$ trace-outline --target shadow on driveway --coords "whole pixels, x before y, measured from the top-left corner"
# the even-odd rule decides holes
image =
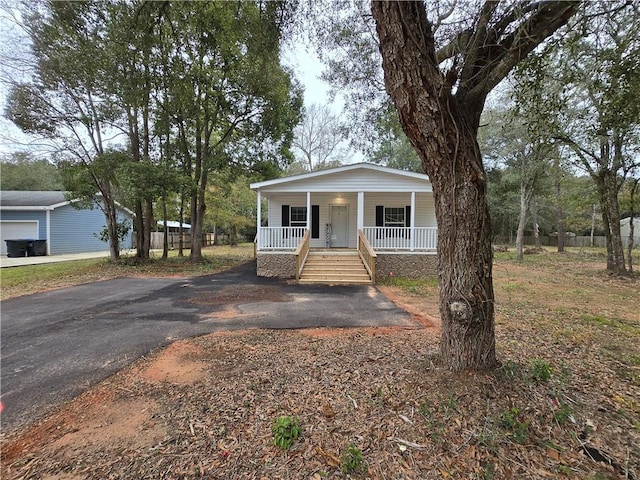
[[[322,327],[370,327],[387,326],[419,328],[415,321],[372,286],[335,286],[290,284],[282,280],[255,277],[255,262],[250,262],[219,274],[189,278],[123,278],[99,282],[11,299],[2,302],[1,355],[2,428],[5,432],[33,422],[48,414],[52,408],[74,397],[149,352],[177,340],[218,331],[254,328],[279,329]]]

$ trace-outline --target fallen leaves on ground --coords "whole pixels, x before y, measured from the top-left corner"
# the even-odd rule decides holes
[[[581,479],[638,478],[640,467],[640,382],[638,376],[638,290],[634,282],[605,278],[584,264],[566,264],[560,272],[556,264],[538,260],[527,268],[507,262],[496,264],[497,344],[502,366],[493,372],[453,374],[441,370],[437,364],[438,332],[418,325],[413,329],[375,329],[275,331],[256,330],[211,335],[181,342],[141,360],[64,407],[42,423],[3,438],[2,478],[89,479],[285,478],[476,479]],[[273,444],[272,424],[282,415],[300,420],[302,436],[286,452]],[[417,291],[385,286],[383,290],[420,312],[421,300],[437,292],[436,286]],[[364,469],[344,473],[345,452],[362,451]],[[199,373],[177,377],[166,370],[186,364]],[[573,289],[575,300],[565,296]],[[432,296],[424,304],[434,305]]]

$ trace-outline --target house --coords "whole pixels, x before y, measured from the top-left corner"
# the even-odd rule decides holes
[[[257,264],[257,275],[296,279],[301,282],[317,283],[372,283],[386,276],[424,277],[436,274],[437,229],[432,186],[427,175],[398,170],[369,163],[360,163],[251,184],[251,188],[257,192],[257,234],[255,244]],[[264,199],[266,202],[266,223],[261,222]]]
[[[623,244],[626,247],[628,244],[630,229],[631,222],[630,221],[630,216],[621,220],[620,223],[621,236]],[[640,218],[634,217],[633,225],[634,227],[633,240],[634,238],[634,248],[640,246]]]
[[[171,233],[180,233],[180,228],[182,225],[182,233],[190,233],[191,225],[186,223],[182,223],[182,224],[178,221],[171,221],[167,220],[167,231]],[[164,228],[164,220],[158,220],[157,225]]]
[[[46,240],[46,254],[50,255],[102,251],[108,250],[108,245],[97,237],[106,224],[105,216],[100,208],[90,209],[76,209],[73,205],[77,200],[68,201],[65,197],[65,193],[60,191],[1,191],[0,196],[0,232],[1,254],[6,255],[6,239],[27,239]],[[133,212],[118,205],[118,220],[132,220]],[[131,230],[122,243],[122,248],[132,248],[132,235]]]

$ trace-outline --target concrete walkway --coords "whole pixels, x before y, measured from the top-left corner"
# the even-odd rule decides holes
[[[102,251],[100,252],[91,252],[72,254],[56,255],[21,257],[8,257],[4,256],[0,257],[0,268],[4,268],[22,266],[43,264],[60,262],[96,258],[105,258],[109,257],[109,251]],[[120,255],[125,255],[130,254],[134,250],[123,250]]]

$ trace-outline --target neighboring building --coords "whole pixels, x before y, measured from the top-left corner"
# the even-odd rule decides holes
[[[179,233],[181,225],[179,221],[167,221],[167,231],[171,233]],[[186,223],[182,223],[182,232],[186,234],[190,233],[191,225]],[[158,220],[157,225],[164,228],[164,220]]]
[[[108,245],[97,237],[106,224],[106,219],[101,209],[76,209],[72,204],[77,201],[66,201],[64,192],[58,191],[1,191],[0,196],[0,232],[1,254],[6,255],[6,239],[27,239],[46,240],[47,255],[79,253],[108,250]],[[118,206],[118,220],[132,220],[133,214],[129,209]],[[122,243],[122,248],[132,248],[132,235],[131,230]]]
[[[620,227],[623,246],[628,246],[628,241],[630,230],[630,217],[626,217],[620,221]],[[640,247],[640,218],[634,216],[634,223],[633,221],[634,229],[634,247]]]
[[[426,175],[389,168],[367,163],[355,164],[252,184],[251,188],[257,192],[258,230],[256,241],[257,275],[299,279],[303,283],[371,283],[390,274],[411,277],[422,277],[436,274],[437,229],[432,186]],[[267,200],[266,225],[261,225],[262,198]],[[349,262],[340,265],[339,259],[349,257]],[[319,264],[323,258],[325,265]]]

